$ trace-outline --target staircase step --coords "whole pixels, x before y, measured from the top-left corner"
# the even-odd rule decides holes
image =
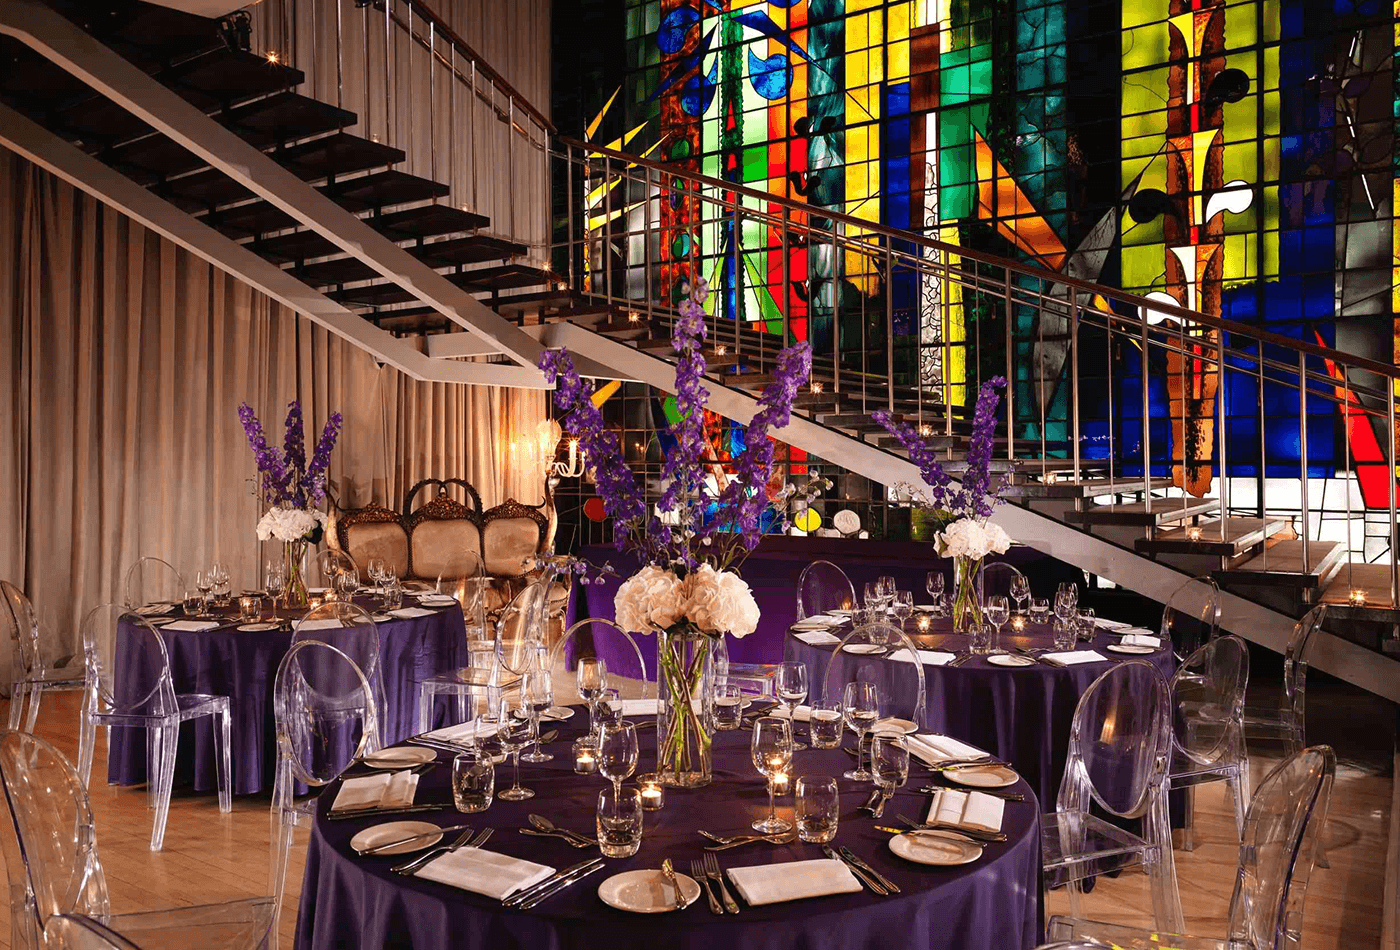
[[[1111,481],[1105,477],[1088,477],[1075,481],[1071,478],[1055,478],[1050,481],[1031,481],[1040,476],[1040,464],[1037,460],[1017,459],[1018,479],[1003,490],[1003,496],[1010,498],[1039,499],[1094,498],[1109,495],[1142,492],[1146,486],[1142,479],[1116,477]],[[1156,491],[1171,487],[1171,479],[1159,478],[1152,481],[1151,487]]]
[[[380,277],[379,273],[366,263],[355,257],[342,257],[318,262],[293,269],[295,276],[314,287],[323,287],[372,279]]]
[[[217,20],[151,3],[131,2],[101,4],[83,0],[51,0],[50,5],[132,61],[148,64],[178,59],[196,51],[206,50],[220,42]]]
[[[440,332],[449,332],[459,329],[455,323],[445,316],[430,308],[412,311],[394,311],[376,315],[372,321],[381,328],[397,334],[418,334]]]
[[[303,71],[284,64],[269,62],[266,57],[244,50],[232,50],[222,45],[186,60],[156,76],[193,104],[207,112],[253,98],[289,90],[305,82]]]
[[[436,266],[475,264],[491,261],[502,261],[523,255],[528,251],[527,245],[500,237],[482,234],[477,234],[426,244],[412,249],[415,256]]]
[[[228,127],[250,143],[263,147],[282,142],[298,140],[355,125],[358,117],[354,113],[294,92],[283,92],[247,104],[232,110],[220,118]]]
[[[1148,554],[1199,554],[1236,557],[1261,543],[1289,525],[1288,519],[1228,518],[1224,522],[1225,538],[1221,539],[1221,519],[1216,518],[1196,525],[1200,532],[1198,540],[1188,538],[1188,526],[1177,526],[1156,530],[1152,538],[1137,538],[1134,544],[1136,551]]]
[[[364,171],[374,168],[397,164],[405,159],[405,153],[400,149],[359,136],[342,130],[282,148],[272,154],[275,159],[304,180],[314,180]]]
[[[29,111],[26,107],[38,106],[50,110],[60,108],[93,94],[92,90],[79,79],[17,39],[7,36],[0,36],[0,94],[20,109]]]
[[[511,262],[504,264],[462,272],[451,277],[454,283],[474,291],[494,291],[532,286],[562,284],[563,278],[549,270],[521,262]]]
[[[1400,614],[1391,608],[1390,582],[1390,565],[1385,561],[1371,564],[1347,563],[1344,558],[1317,602],[1329,605],[1328,615],[1330,619],[1338,615],[1353,619],[1363,619],[1400,624]],[[1354,604],[1351,599],[1352,590],[1362,591],[1364,598],[1363,604]]]
[[[1308,541],[1309,569],[1303,570],[1303,540],[1283,540],[1268,546],[1266,550],[1234,567],[1214,572],[1213,577],[1222,585],[1242,584],[1302,588],[1314,588],[1325,587],[1344,564],[1347,552],[1345,544],[1338,542]]]
[[[488,217],[444,204],[432,204],[402,210],[378,216],[370,222],[377,229],[396,240],[418,239],[477,230],[488,225],[491,221]]]
[[[150,125],[135,116],[123,107],[100,95],[94,95],[69,105],[54,114],[52,121],[69,133],[84,139],[113,143],[127,140],[150,134],[154,131]]]
[[[342,251],[339,247],[315,231],[305,229],[249,242],[245,246],[266,259],[275,263],[285,263],[337,254]]]
[[[1211,513],[1219,508],[1219,500],[1214,498],[1160,498],[1151,500],[1151,510],[1147,511],[1147,503],[1142,501],[1090,506],[1081,511],[1070,511],[1065,513],[1065,520],[1072,523],[1131,526],[1154,526],[1184,521],[1190,518]]]
[[[884,426],[874,420],[871,413],[838,411],[830,414],[818,415],[817,420],[823,424],[831,427],[861,432],[881,432],[886,431]],[[896,422],[906,421],[901,414],[895,413],[891,418]]]
[[[451,189],[445,184],[397,170],[390,169],[367,175],[336,181],[320,187],[322,191],[342,206],[353,211],[362,211],[445,197]]]
[[[204,221],[227,234],[242,236],[266,233],[300,226],[301,222],[264,199],[217,210],[202,217]]]

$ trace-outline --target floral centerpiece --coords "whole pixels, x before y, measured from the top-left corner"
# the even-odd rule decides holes
[[[874,420],[899,439],[918,468],[927,487],[926,491],[905,485],[896,486],[930,509],[941,529],[934,539],[939,556],[954,559],[954,592],[953,615],[955,632],[965,632],[981,619],[981,604],[975,588],[984,558],[991,553],[1003,554],[1012,542],[1002,527],[988,521],[1000,499],[1004,478],[993,479],[990,470],[999,397],[997,390],[1007,385],[1004,377],[993,377],[982,384],[977,396],[965,470],[959,484],[945,471],[934,451],[910,424],[894,422],[886,411],[872,413]]]
[[[308,601],[303,569],[307,545],[319,543],[328,519],[317,507],[325,500],[329,459],[343,422],[340,412],[333,413],[328,420],[309,462],[306,455],[302,411],[298,400],[293,400],[288,407],[282,453],[268,445],[261,423],[250,406],[240,403],[238,413],[254,455],[270,507],[258,523],[256,531],[259,541],[278,540],[284,543],[284,599],[287,607],[305,607]]]
[[[555,400],[568,430],[576,435],[606,511],[614,521],[616,547],[635,552],[645,565],[619,587],[615,600],[615,620],[625,631],[658,634],[658,771],[661,781],[674,786],[699,787],[711,779],[712,681],[715,655],[725,633],[740,639],[756,630],[760,614],[752,593],[736,569],[762,540],[761,517],[770,505],[779,511],[769,526],[785,532],[787,508],[798,499],[810,504],[817,480],[811,478],[804,489],[771,480],[776,445],[768,433],[787,424],[796,392],[808,379],[812,356],[806,342],[783,349],[778,355],[774,381],[768,385],[747,428],[744,449],[733,462],[733,473],[723,485],[707,480],[703,413],[709,392],[703,387],[706,284],[698,280],[681,304],[673,328],[672,347],[677,356],[675,391],[679,418],[668,430],[677,442],[662,468],[662,494],[652,513],[635,473],[625,463],[616,435],[605,428],[601,413],[592,401],[593,386],[579,377],[566,350],[545,352],[539,364],[555,387]]]

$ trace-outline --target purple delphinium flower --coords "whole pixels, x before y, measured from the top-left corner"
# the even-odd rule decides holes
[[[303,489],[312,506],[319,505],[325,498],[326,475],[328,470],[329,458],[343,423],[343,416],[338,412],[331,415],[315,448],[303,481]]]
[[[666,459],[661,476],[665,487],[657,507],[660,512],[673,512],[687,499],[695,499],[703,480],[702,459],[705,447],[703,424],[704,407],[708,394],[702,383],[707,364],[701,348],[707,334],[703,304],[708,292],[705,282],[698,281],[690,297],[681,303],[673,331],[672,348],[678,355],[676,370],[676,399],[679,418],[668,430],[677,445]],[[698,528],[703,508],[693,502],[682,516],[682,525],[693,530]],[[680,555],[687,567],[695,567],[696,561],[688,548]],[[666,537],[671,533],[667,529],[660,532]]]
[[[239,405],[238,414],[253,452],[258,471],[264,475],[270,502],[275,505],[289,501],[289,486],[291,475],[279,453],[268,445],[262,425],[251,407],[246,402]]]
[[[238,413],[253,452],[258,470],[263,476],[269,503],[273,505],[289,505],[300,508],[314,507],[324,500],[326,475],[330,454],[343,423],[341,413],[334,413],[328,421],[308,468],[305,456],[302,416],[298,400],[289,404],[283,450],[281,454],[268,444],[262,425],[252,409],[246,402],[239,405]]]
[[[293,400],[289,405],[285,424],[284,451],[285,464],[290,476],[289,485],[292,495],[291,499],[295,507],[305,508],[307,504],[304,482],[306,463],[303,420],[299,400]]]

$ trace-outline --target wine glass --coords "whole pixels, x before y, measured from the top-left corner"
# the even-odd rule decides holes
[[[843,694],[843,714],[847,727],[856,734],[858,755],[857,767],[844,773],[845,778],[860,781],[869,781],[873,776],[864,767],[864,752],[862,746],[866,732],[880,717],[880,695],[876,684],[863,681],[846,683]]]
[[[1063,622],[1068,622],[1077,616],[1077,612],[1075,599],[1068,593],[1063,590],[1056,595],[1054,606],[1054,612],[1056,617]]]
[[[551,670],[546,669],[529,669],[523,676],[521,685],[522,701],[535,722],[534,732],[535,736],[533,748],[521,756],[522,760],[533,764],[551,761],[553,756],[539,748],[539,725],[542,714],[553,705],[554,699]]]
[[[523,801],[534,797],[535,792],[520,785],[520,753],[537,735],[536,721],[527,706],[519,705],[512,708],[502,708],[497,736],[503,749],[512,754],[514,769],[514,781],[511,787],[499,793],[498,798],[507,801]]]
[[[887,604],[892,601],[897,589],[895,580],[892,576],[884,575],[877,579],[882,600]]]
[[[1029,581],[1024,575],[1017,574],[1012,577],[1010,588],[1010,594],[1016,605],[1016,613],[1023,616],[1027,613],[1027,604],[1031,596]]]
[[[793,754],[793,740],[790,720],[774,717],[761,717],[754,724],[751,742],[751,758],[758,772],[768,778],[769,812],[767,818],[752,822],[753,829],[763,834],[778,834],[791,830],[791,823],[778,818],[775,811],[773,777],[787,769]]]
[[[996,631],[994,644],[994,648],[999,649],[1001,628],[1009,620],[1010,612],[1008,598],[1004,595],[994,595],[987,598],[984,610],[986,620],[994,626]]]
[[[1057,592],[1057,598],[1062,597],[1067,598],[1070,608],[1076,608],[1078,601],[1078,585],[1074,582],[1061,582],[1058,587]]]
[[[637,766],[639,749],[635,725],[624,720],[613,723],[603,722],[600,733],[598,761],[600,773],[611,781],[620,796],[622,782],[634,774]]]
[[[200,616],[208,616],[208,602],[210,593],[215,584],[215,572],[211,569],[201,569],[196,572],[195,583],[201,594]]]
[[[778,696],[788,708],[788,720],[794,724],[792,746],[794,751],[802,750],[807,747],[796,741],[795,732],[795,708],[806,699],[809,690],[807,666],[803,661],[784,661],[778,669],[777,686]]]
[[[943,604],[945,581],[944,574],[940,571],[929,571],[926,576],[926,590],[930,594],[935,616],[943,617]]]
[[[229,572],[226,566],[216,561],[213,567],[214,581],[213,591],[216,605],[221,607],[228,606],[231,594],[231,581]]]
[[[864,596],[863,605],[867,610],[883,606],[883,599],[881,587],[878,581],[867,582],[864,586]]]
[[[385,576],[385,563],[382,558],[374,557],[368,560],[366,567],[367,575],[379,588],[379,595],[382,600],[384,593],[383,587],[387,580]]]
[[[906,624],[913,615],[914,611],[913,591],[895,591],[893,602],[893,612],[896,618],[900,621],[901,625]]]
[[[267,596],[275,602],[282,594],[284,585],[283,572],[283,566],[281,562],[272,562],[265,565],[264,582],[264,590]]]
[[[589,711],[589,737],[596,740],[598,734],[597,713],[597,701],[602,695],[608,684],[608,673],[605,661],[599,657],[586,657],[579,660],[576,670],[577,691],[587,704]]]

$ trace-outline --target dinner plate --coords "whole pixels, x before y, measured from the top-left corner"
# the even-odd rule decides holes
[[[977,861],[982,855],[983,847],[953,832],[930,830],[895,835],[890,839],[889,847],[894,854],[906,860],[924,865],[951,866],[964,865]]]
[[[565,721],[575,716],[576,710],[570,707],[564,706],[551,706],[541,714],[541,719],[549,721]]]
[[[918,731],[918,725],[910,720],[900,718],[890,717],[876,721],[871,728],[872,733],[876,734],[897,732],[907,735],[912,734]]]
[[[394,769],[424,764],[436,760],[436,752],[430,748],[402,746],[383,749],[365,756],[362,760],[363,764],[371,768]]]
[[[418,599],[420,604],[426,606],[449,606],[457,603],[455,598],[448,596],[425,596]]]
[[[394,841],[435,831],[439,826],[424,821],[393,821],[371,826],[356,833],[350,841],[351,847],[357,851],[361,851]],[[375,856],[388,856],[412,853],[432,847],[442,840],[442,834],[438,833],[381,851]]]
[[[876,644],[848,644],[842,649],[847,653],[866,655],[884,653],[887,648]]]
[[[617,874],[604,880],[599,886],[598,895],[607,904],[620,910],[636,913],[663,913],[681,909],[699,898],[701,890],[700,884],[686,874],[674,872],[681,897],[680,905],[675,904],[675,891],[659,869],[638,869]]]
[[[254,632],[274,630],[278,628],[281,624],[274,622],[254,622],[240,625],[237,629],[241,631]]]
[[[306,590],[308,594],[325,594],[331,589],[323,586],[321,587],[307,587]]]
[[[1157,648],[1144,645],[1130,644],[1110,644],[1105,647],[1110,652],[1133,655],[1146,655],[1156,652]]]
[[[992,654],[987,657],[987,661],[994,665],[1006,667],[1022,667],[1034,665],[1035,661],[1032,657],[1018,654]]]
[[[946,769],[939,773],[942,778],[970,787],[991,788],[1001,788],[1015,784],[1021,777],[1013,770],[1004,766],[982,766],[968,768]]]
[[[388,622],[397,619],[390,614],[384,613],[376,613],[372,615],[372,619],[376,622]]]

